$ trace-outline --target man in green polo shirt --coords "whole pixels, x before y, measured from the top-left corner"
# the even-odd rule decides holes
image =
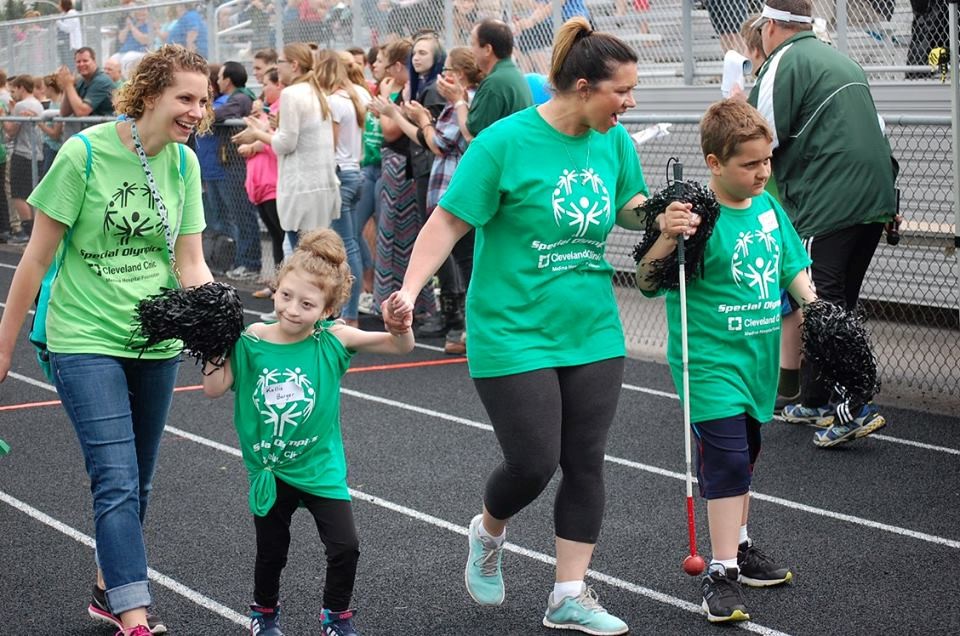
[[[447,99],[455,104],[461,131],[468,142],[493,123],[515,112],[531,106],[533,102],[528,83],[511,58],[514,44],[512,31],[508,25],[497,19],[484,19],[471,30],[470,40],[477,64],[485,76],[472,100],[468,103],[467,90],[454,80],[441,76],[438,80],[438,91]]]
[[[58,70],[57,79],[63,93],[63,97],[60,108],[60,113],[62,117],[114,116],[114,109],[112,100],[114,89],[113,81],[97,66],[95,52],[90,47],[82,47],[75,52],[76,77],[64,66]],[[67,123],[64,128],[64,140],[91,124]]]

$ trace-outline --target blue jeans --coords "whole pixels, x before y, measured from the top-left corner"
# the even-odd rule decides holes
[[[364,228],[371,217],[379,218],[379,190],[382,185],[380,165],[368,165],[361,168],[364,178],[359,199],[356,207],[355,222],[356,235],[361,255],[361,261],[364,271],[374,267],[374,260],[369,245],[363,237]]]
[[[237,249],[235,261],[235,265],[242,266],[259,273],[261,269],[261,245],[257,211],[246,196],[243,175],[229,173],[226,179],[206,182],[208,199],[215,201],[225,228],[224,232],[235,240]]]
[[[171,401],[179,364],[179,356],[163,360],[120,358],[97,354],[65,354],[51,352],[51,361],[57,390],[78,437],[91,483],[94,505],[96,557],[106,584],[108,603],[115,614],[150,605],[146,557],[142,530],[161,438]]]
[[[341,313],[341,317],[346,320],[357,320],[359,296],[362,289],[363,268],[355,223],[356,209],[364,179],[363,173],[359,170],[339,171],[341,203],[340,217],[331,223],[331,227],[343,240],[347,255],[347,260],[354,279],[350,296]]]

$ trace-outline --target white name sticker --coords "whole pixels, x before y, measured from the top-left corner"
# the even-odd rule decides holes
[[[769,233],[777,229],[779,226],[775,211],[771,209],[759,215],[758,220],[760,221],[762,232]]]
[[[266,387],[264,391],[264,398],[267,405],[282,405],[290,402],[299,401],[304,399],[304,393],[303,388],[294,382],[285,382]]]

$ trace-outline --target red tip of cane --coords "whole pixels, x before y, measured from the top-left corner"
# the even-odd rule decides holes
[[[691,576],[696,576],[702,574],[706,567],[705,559],[699,555],[690,555],[685,558],[682,566],[685,573]]]

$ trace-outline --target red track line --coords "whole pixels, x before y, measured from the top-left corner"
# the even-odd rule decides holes
[[[62,402],[58,400],[50,400],[52,401],[47,401],[27,403],[0,406],[0,411],[16,410],[44,406],[58,405]]]
[[[373,371],[394,370],[465,363],[467,358],[461,357],[445,359],[432,360],[382,365],[375,365],[348,369],[347,373],[356,373]],[[0,406],[0,412],[61,404],[59,400],[46,401]],[[189,385],[174,388],[174,392],[181,392],[201,390],[203,385]]]

